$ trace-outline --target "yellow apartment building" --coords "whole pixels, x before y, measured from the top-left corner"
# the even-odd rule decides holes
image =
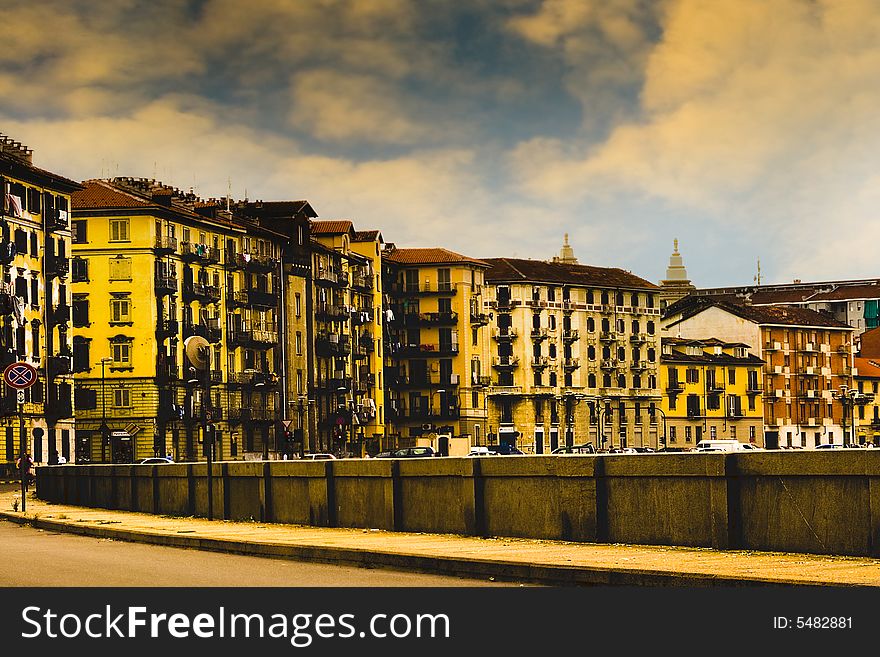
[[[71,302],[70,277],[70,218],[71,194],[82,188],[79,183],[34,166],[31,148],[0,134],[0,186],[3,190],[0,230],[0,260],[3,276],[0,286],[0,370],[17,361],[26,362],[38,369],[38,381],[26,391],[22,409],[25,428],[24,446],[38,464],[55,464],[61,458],[71,462],[75,454],[73,406],[72,343],[69,328]],[[3,383],[0,398],[0,437],[4,446],[1,472],[10,470],[20,452],[19,407],[15,391]]]
[[[418,438],[436,440],[441,453],[449,449],[442,436],[468,437],[473,445],[487,444],[487,401],[489,338],[486,328],[486,314],[481,312],[487,263],[440,248],[399,248],[387,243],[384,253],[387,300],[385,319],[386,343],[385,347],[386,419],[387,429],[398,445],[412,445]]]
[[[376,231],[356,232],[351,221],[345,220],[312,221],[311,228],[313,251],[313,290],[315,309],[313,392],[318,443],[316,449],[362,456],[368,451],[378,451],[384,435],[384,396],[382,392],[382,366],[381,279],[381,235]]]
[[[762,374],[764,361],[750,352],[747,344],[726,342],[712,338],[702,340],[664,337],[662,341],[661,370],[662,409],[666,425],[666,447],[672,449],[692,449],[703,439],[733,439],[763,447],[764,443]]]
[[[659,360],[659,290],[653,283],[620,269],[579,265],[566,245],[562,257],[551,262],[508,258],[484,259],[491,266],[486,275],[488,291],[486,306],[491,322],[491,387],[489,391],[489,422],[498,443],[512,445],[527,453],[546,454],[561,446],[591,442],[595,448],[642,447],[658,448],[661,434],[657,411],[660,401],[657,372]]]
[[[228,201],[205,200],[152,180],[130,178],[88,181],[73,197],[74,231],[74,268],[82,274],[73,285],[74,352],[77,392],[82,402],[77,413],[77,439],[82,461],[131,462],[148,456],[170,454],[177,460],[199,460],[205,456],[204,418],[214,439],[216,459],[274,457],[291,450],[285,432],[291,416],[284,404],[284,350],[279,332],[286,276],[280,258],[291,237],[233,210]],[[193,369],[184,354],[184,342],[191,336],[200,336],[210,343],[211,364],[204,374]]]

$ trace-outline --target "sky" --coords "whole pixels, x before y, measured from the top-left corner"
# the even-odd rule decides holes
[[[351,219],[358,230],[377,229],[399,247],[441,246],[470,256],[548,259],[558,252],[566,232],[581,263],[620,267],[653,281],[662,280],[675,237],[693,282],[699,286],[752,284],[760,258],[762,283],[878,277],[880,225],[876,220],[880,189],[880,4],[873,0],[315,0],[0,0],[5,28],[0,61],[0,131],[34,149],[34,164],[77,180],[118,175],[151,177],[203,196],[270,200],[307,199],[322,219]]]

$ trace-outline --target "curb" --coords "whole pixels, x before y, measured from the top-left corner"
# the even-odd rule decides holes
[[[434,556],[315,545],[292,545],[266,542],[254,543],[235,539],[205,538],[172,534],[153,534],[123,529],[88,526],[43,519],[35,519],[0,511],[0,519],[41,529],[115,540],[250,556],[278,558],[300,561],[396,570],[472,578],[485,578],[557,586],[641,586],[682,587],[799,586],[841,586],[835,583],[820,583],[758,577],[749,578],[652,570],[555,565]]]

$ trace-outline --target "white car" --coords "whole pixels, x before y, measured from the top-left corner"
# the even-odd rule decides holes
[[[302,460],[335,460],[336,458],[333,454],[325,453],[314,453],[310,454],[306,454],[300,458]]]

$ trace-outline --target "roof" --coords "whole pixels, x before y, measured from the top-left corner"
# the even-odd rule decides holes
[[[29,162],[6,152],[0,152],[0,173],[21,179],[27,182],[32,182],[51,187],[56,187],[61,191],[72,192],[81,188],[81,184],[75,181],[60,175],[35,166]]]
[[[376,242],[374,241],[384,242],[380,230],[368,230],[366,231],[356,231],[353,238],[353,242]]]
[[[505,258],[488,258],[483,260],[491,266],[485,277],[488,283],[513,282],[537,282],[582,285],[591,287],[624,288],[659,290],[658,286],[625,270],[617,268],[608,268],[577,264],[570,264],[537,260]]]
[[[341,234],[353,232],[353,223],[349,220],[317,220],[311,222],[311,231],[312,235],[326,235]]]
[[[133,194],[119,190],[107,182],[100,180],[89,180],[84,182],[84,189],[72,193],[71,204],[73,209],[121,208],[134,207],[148,207],[156,204],[147,201]]]
[[[847,300],[856,299],[880,299],[880,284],[863,284],[861,285],[848,285],[839,287],[833,290],[818,293],[807,300],[811,302]]]
[[[383,252],[386,260],[403,265],[458,264],[471,264],[483,267],[490,266],[488,262],[472,258],[441,248],[400,248],[391,250],[387,249]]]
[[[829,315],[802,307],[786,305],[751,305],[741,302],[737,303],[725,298],[692,295],[670,305],[664,312],[665,317],[681,315],[673,324],[696,315],[711,307],[717,307],[741,318],[759,325],[778,325],[803,326],[850,330],[855,330],[848,325],[835,319]]]
[[[309,217],[317,217],[317,214],[307,200],[279,201],[260,201],[246,202],[241,204],[245,211],[263,216],[291,216],[300,214],[304,214]]]
[[[854,365],[858,373],[856,378],[880,378],[880,360],[876,359],[855,356],[854,359]]]

